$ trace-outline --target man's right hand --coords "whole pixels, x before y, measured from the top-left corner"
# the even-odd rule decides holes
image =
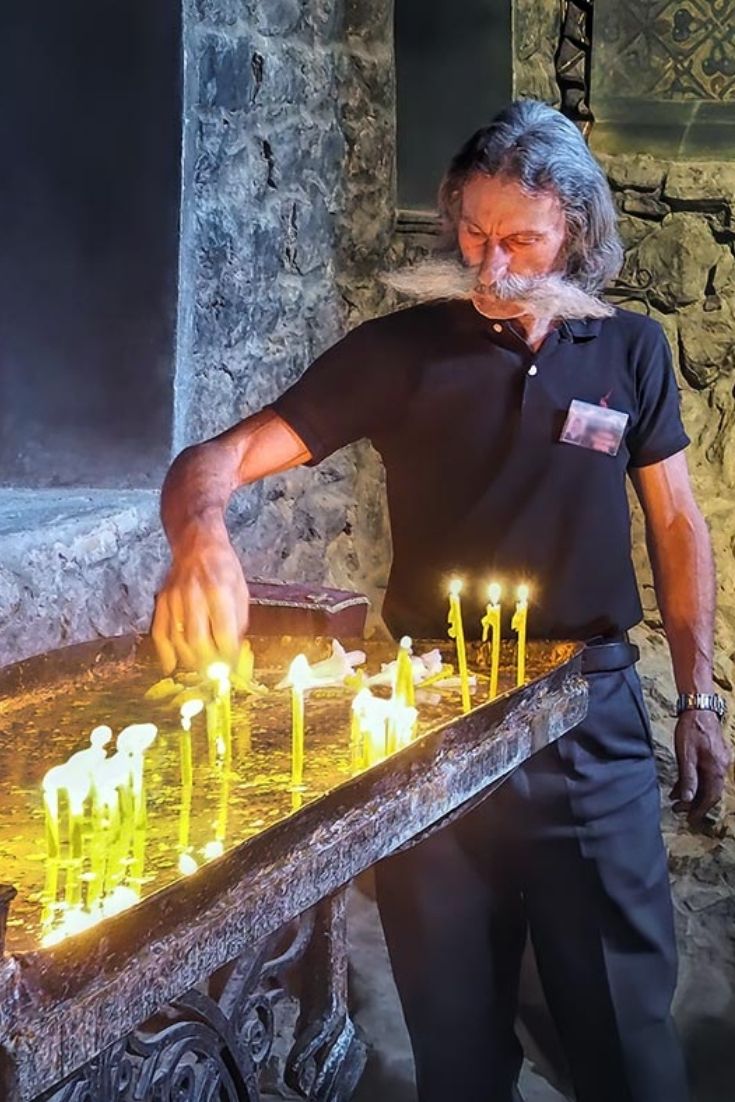
[[[181,546],[175,547],[173,563],[162,588],[157,596],[151,632],[161,664],[167,675],[179,665],[192,669],[201,670],[218,657],[232,664],[236,662],[239,646],[248,626],[249,606],[248,589],[240,562],[226,534],[198,531]]]
[[[161,516],[172,550],[173,564],[156,601],[152,634],[163,669],[169,674],[178,664],[200,670],[216,657],[235,664],[248,623],[248,592],[242,568],[228,537],[224,516],[227,503],[235,488],[304,463],[310,458],[309,450],[294,430],[273,411],[264,409],[211,440],[187,448],[173,461],[162,486]]]

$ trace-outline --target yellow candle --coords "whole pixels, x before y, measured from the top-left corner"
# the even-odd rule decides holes
[[[230,781],[231,774],[228,769],[223,768],[221,776],[220,790],[218,806],[218,812],[215,827],[215,839],[222,847],[224,853],[224,844],[226,839],[229,803]]]
[[[119,753],[127,759],[128,769],[128,791],[132,793],[133,812],[136,823],[143,821],[146,813],[144,779],[145,753],[157,736],[156,724],[144,723],[142,724],[132,724],[123,729],[117,737],[116,746]],[[123,797],[122,810],[126,810],[125,798],[126,794],[124,786],[121,793]]]
[[[142,889],[145,861],[145,854],[147,838],[147,816],[134,827],[132,843],[132,858],[129,865],[128,885],[139,897]]]
[[[462,582],[458,579],[452,579],[449,590],[449,637],[455,640],[459,675],[460,679],[462,707],[464,713],[470,711],[470,696],[465,642],[462,617],[460,597]]]
[[[237,676],[245,682],[252,683],[254,678],[254,654],[249,640],[244,640],[241,644],[235,670]]]
[[[236,731],[238,757],[241,758],[252,752],[252,726],[249,706],[239,715]]]
[[[219,737],[219,723],[220,711],[218,699],[214,697],[206,704],[206,723],[208,750],[208,760],[210,767],[214,767],[216,763],[217,753],[217,748]]]
[[[303,783],[304,755],[304,687],[309,677],[310,670],[307,658],[303,654],[297,656],[293,661],[289,669],[288,679],[291,687],[292,747],[292,788],[300,788]]]
[[[501,589],[500,584],[492,583],[488,588],[488,596],[489,602],[486,607],[486,612],[481,621],[482,631],[482,642],[486,643],[490,632],[490,645],[491,655],[488,700],[492,700],[497,696],[500,652],[501,622],[501,609],[500,605]]]
[[[59,806],[59,790],[64,784],[64,766],[55,766],[46,773],[42,782],[42,786],[45,816],[45,826],[47,850],[49,858],[55,858],[59,856],[60,850]]]
[[[215,662],[208,667],[207,675],[215,684],[213,701],[207,708],[210,765],[214,765],[218,755],[224,756],[229,763],[231,756],[231,696],[230,669],[225,662]]]
[[[369,688],[365,687],[358,692],[353,701],[352,706],[353,725],[352,730],[353,739],[356,745],[355,759],[359,760],[361,768],[366,768],[386,756],[386,716],[389,702],[374,697]]]
[[[415,702],[413,671],[411,660],[412,642],[411,637],[405,636],[400,639],[392,691],[393,698],[399,700],[408,707],[413,707]]]
[[[84,822],[84,806],[90,790],[90,778],[84,771],[68,772],[66,780],[66,789],[68,801],[68,813],[70,856],[72,860],[82,860],[82,841]]]
[[[59,874],[59,860],[55,857],[49,857],[46,862],[45,869],[45,880],[42,898],[42,916],[41,921],[44,935],[50,931],[56,915]]]
[[[192,719],[204,709],[204,702],[199,699],[192,699],[183,703],[180,710],[181,724],[180,753],[180,770],[182,787],[187,788],[193,786],[193,767],[192,758],[191,727]]]
[[[178,843],[180,856],[187,852],[189,846],[190,821],[191,813],[191,806],[193,790],[191,785],[183,785],[181,794]],[[181,861],[178,866],[181,867]]]
[[[517,685],[521,687],[525,682],[527,612],[529,589],[527,585],[520,585],[517,590],[517,600],[511,626],[517,634]]]
[[[358,695],[353,700],[351,710],[350,741],[350,758],[352,771],[353,775],[361,770],[364,766],[364,751],[362,726],[360,721]]]

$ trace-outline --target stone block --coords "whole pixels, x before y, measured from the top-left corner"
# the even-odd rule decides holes
[[[703,304],[696,304],[681,310],[679,317],[679,328],[681,348],[681,371],[690,384],[699,389],[709,387],[720,374],[731,373],[735,367],[735,318],[733,314],[733,300],[723,299],[719,310],[707,310]]]
[[[735,201],[735,165],[731,163],[709,162],[693,162],[682,161],[674,162],[669,166],[664,189],[664,198],[688,203],[722,201],[730,204]]]
[[[670,208],[664,203],[657,199],[654,195],[629,189],[623,193],[622,208],[624,212],[639,217],[661,221],[670,212]]]
[[[640,285],[649,287],[652,300],[666,309],[672,309],[704,299],[711,269],[722,259],[723,250],[716,242],[706,221],[697,215],[688,213],[676,213],[667,216],[659,227],[642,241],[635,251],[632,268]]]
[[[265,36],[280,37],[292,34],[301,26],[304,15],[305,6],[302,0],[263,0],[256,4],[254,13],[255,25],[258,31]]]
[[[224,36],[211,34],[204,37],[200,47],[198,62],[198,105],[207,108],[220,108],[232,111],[246,109],[251,105],[253,91],[252,48],[249,41],[244,39],[231,40]]]
[[[656,159],[648,155],[614,155],[599,153],[596,158],[605,172],[612,187],[616,190],[631,190],[645,192],[658,191],[663,183],[664,177],[669,168],[668,163]]]
[[[238,24],[240,20],[247,19],[249,12],[249,5],[243,0],[192,0],[185,0],[185,7],[193,6],[192,19],[197,19],[206,24],[231,28]]]

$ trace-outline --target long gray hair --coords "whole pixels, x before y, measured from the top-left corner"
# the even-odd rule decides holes
[[[550,190],[559,197],[566,219],[566,277],[584,291],[597,293],[618,274],[623,260],[623,252],[618,232],[616,211],[606,177],[588,149],[582,134],[573,123],[558,111],[539,101],[520,99],[498,114],[488,126],[477,131],[454,156],[439,189],[439,209],[449,241],[456,247],[462,188],[473,175],[501,176],[517,181],[531,194]]]

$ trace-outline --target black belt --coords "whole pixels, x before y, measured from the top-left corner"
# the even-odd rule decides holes
[[[581,673],[586,674],[601,672],[610,672],[625,669],[639,661],[640,653],[638,646],[629,642],[626,635],[610,638],[603,638],[588,641],[581,656]]]

